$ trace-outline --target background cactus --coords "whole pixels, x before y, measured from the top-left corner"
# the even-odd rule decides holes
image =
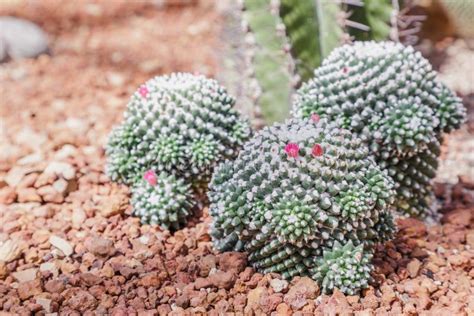
[[[412,48],[391,42],[357,42],[353,45],[346,45],[336,49],[332,53],[314,73],[314,78],[300,88],[296,95],[294,105],[294,116],[299,117],[308,117],[315,113],[334,121],[339,125],[361,135],[367,142],[372,153],[379,164],[385,169],[396,182],[399,199],[397,205],[399,210],[412,215],[421,215],[427,212],[431,191],[429,187],[430,179],[434,178],[437,165],[437,158],[440,152],[439,145],[443,132],[448,132],[459,127],[465,115],[465,110],[459,98],[451,91],[435,79],[436,75],[428,61]]]
[[[112,131],[106,148],[107,160],[107,173],[112,180],[135,186],[133,190],[134,196],[135,214],[142,217],[142,221],[161,224],[167,227],[176,228],[182,224],[184,215],[194,202],[186,201],[192,192],[204,188],[210,178],[213,167],[221,160],[235,157],[242,144],[250,135],[251,131],[248,122],[242,119],[233,107],[235,100],[214,80],[201,76],[182,73],[178,73],[151,79],[139,88],[130,99],[123,122]],[[157,185],[152,186],[143,181],[142,177],[147,170],[152,170],[159,174]],[[171,212],[166,216],[156,216],[159,205]],[[143,200],[154,195],[153,202]],[[182,214],[178,207],[183,207]]]
[[[392,180],[376,166],[362,140],[354,136],[348,131],[326,122],[315,115],[309,119],[296,119],[264,128],[246,144],[235,161],[226,161],[217,168],[211,181],[209,195],[211,203],[209,211],[213,219],[210,233],[218,250],[244,250],[248,252],[250,263],[262,273],[277,272],[288,278],[298,275],[311,275],[318,281],[328,280],[327,288],[332,290],[331,284],[348,293],[354,293],[367,284],[371,267],[365,258],[369,258],[374,244],[390,239],[395,228],[389,210],[393,199]],[[317,266],[333,265],[332,260],[336,260],[342,269],[337,277],[327,270],[315,270]],[[356,262],[339,262],[356,252],[360,254]],[[352,279],[346,277],[359,278],[353,286],[341,287]],[[361,273],[353,275],[351,268],[360,266]],[[330,256],[324,254],[333,252]]]

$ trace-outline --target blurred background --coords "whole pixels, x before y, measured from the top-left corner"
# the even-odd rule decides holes
[[[285,116],[288,104],[278,104],[277,97],[258,105],[259,93],[244,83],[251,82],[252,71],[248,71],[248,35],[245,28],[249,21],[241,2],[226,0],[166,0],[132,1],[113,0],[61,1],[1,0],[0,5],[0,113],[0,172],[6,172],[10,164],[33,153],[33,160],[42,161],[64,145],[83,146],[93,145],[90,150],[101,156],[100,149],[111,126],[120,119],[128,97],[137,86],[152,76],[177,71],[197,72],[219,79],[238,99],[240,109],[260,125],[269,117],[271,121]],[[471,134],[473,130],[474,67],[472,38],[474,34],[474,0],[414,0],[410,1],[365,1],[373,6],[362,19],[358,1],[343,1],[347,36],[357,39],[395,38],[406,44],[415,45],[440,73],[440,78],[463,98],[470,114],[467,126],[452,136],[439,176],[444,181],[454,181],[456,174],[473,175],[474,146]],[[377,33],[356,23],[371,25],[370,14],[387,20]],[[300,71],[300,64],[296,64],[297,74],[292,79],[291,88],[297,86],[306,75]],[[285,103],[290,103],[277,92],[282,89],[269,86],[268,94],[274,94]],[[292,0],[281,1],[280,14],[286,14]],[[311,67],[318,64],[318,60],[308,62]],[[294,38],[289,33],[289,42]]]

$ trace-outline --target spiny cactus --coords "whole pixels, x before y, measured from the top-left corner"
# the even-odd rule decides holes
[[[182,228],[186,223],[188,218],[193,212],[193,208],[196,204],[191,187],[184,180],[163,172],[157,176],[154,171],[150,170],[144,173],[143,179],[135,183],[132,189],[132,197],[133,215],[140,217],[142,223],[149,224],[157,224],[168,230],[176,230]]]
[[[426,213],[429,196],[429,181],[434,177],[439,153],[439,143],[443,132],[448,132],[459,127],[465,115],[465,110],[457,96],[451,91],[435,79],[436,75],[428,61],[412,48],[391,42],[357,42],[352,45],[346,45],[336,49],[332,53],[314,73],[314,78],[300,88],[295,97],[293,113],[297,117],[308,117],[315,113],[334,121],[339,125],[361,135],[367,143],[377,162],[387,169],[390,175],[395,180],[400,198],[398,205],[399,210],[412,215],[422,215]]]
[[[351,241],[350,241],[343,246],[338,242],[335,243],[332,249],[323,250],[323,256],[317,259],[314,268],[309,269],[313,279],[317,280],[321,285],[322,293],[330,293],[334,288],[338,288],[343,292],[349,295],[354,295],[359,289],[368,287],[368,282],[371,278],[370,273],[373,268],[371,264],[372,254],[364,251],[362,245],[355,247]]]
[[[272,1],[250,0],[243,0],[243,23],[246,33],[246,41],[248,45],[247,62],[252,73],[253,80],[250,80],[248,88],[253,90],[256,97],[256,102],[260,108],[263,117],[267,124],[284,119],[288,115],[290,110],[289,106],[294,86],[293,69],[293,61],[289,52],[289,44],[285,35],[284,26],[279,15],[279,9],[278,2]]]
[[[112,180],[135,186],[133,190],[135,209],[134,213],[142,217],[142,221],[159,224],[175,229],[183,223],[184,214],[189,213],[190,203],[187,197],[198,190],[205,188],[215,165],[221,160],[234,158],[242,145],[249,137],[251,132],[248,121],[242,119],[233,107],[235,100],[214,80],[198,75],[179,73],[153,78],[140,87],[131,97],[122,123],[112,131],[106,148],[107,160],[107,173]],[[157,185],[151,186],[143,181],[142,176],[148,170],[154,170],[159,175]],[[154,202],[150,202],[148,196],[154,196]],[[170,211],[165,217],[163,210]]]
[[[209,211],[213,219],[210,233],[218,250],[243,250],[249,252],[249,262],[262,273],[277,272],[288,278],[298,275],[313,275],[316,281],[329,280],[339,287],[338,276],[330,276],[327,271],[316,271],[316,266],[322,266],[321,260],[332,268],[334,258],[345,257],[363,251],[363,258],[368,258],[375,244],[391,239],[395,227],[389,211],[394,195],[392,180],[376,166],[362,140],[354,136],[349,131],[339,128],[315,115],[308,119],[296,119],[264,128],[245,144],[236,161],[227,161],[217,166],[210,185],[209,198],[211,203]],[[368,273],[358,273],[357,289],[349,286],[340,289],[350,294],[367,284]],[[369,271],[370,267],[365,260],[358,261],[362,271]],[[326,261],[324,253],[336,250],[336,255],[330,255]],[[342,253],[338,250],[340,245],[344,245]]]

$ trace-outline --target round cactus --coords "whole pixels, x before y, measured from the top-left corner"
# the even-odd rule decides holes
[[[337,241],[332,248],[323,251],[323,256],[316,260],[315,267],[310,270],[313,279],[317,280],[321,285],[322,293],[330,293],[334,288],[338,288],[343,292],[349,295],[354,295],[362,288],[368,287],[368,282],[371,278],[370,273],[372,269],[371,261],[373,254],[364,251],[362,245],[355,247],[351,241],[350,241],[343,246]]]
[[[177,230],[186,224],[188,216],[192,214],[195,203],[190,185],[186,183],[183,179],[177,179],[174,175],[169,175],[163,172],[157,176],[154,171],[150,170],[144,173],[142,180],[135,183],[132,189],[132,197],[133,215],[140,217],[143,224],[157,224],[166,229],[171,230]]]
[[[248,252],[251,264],[261,272],[277,272],[288,278],[297,275],[311,275],[320,258],[324,258],[322,249],[331,249],[340,244],[345,245],[350,242],[354,245],[364,247],[364,252],[371,253],[374,244],[390,239],[395,228],[389,211],[394,195],[392,180],[377,167],[363,141],[347,131],[315,116],[309,119],[296,119],[262,129],[256,136],[246,143],[235,161],[226,161],[216,169],[210,185],[209,198],[211,203],[209,211],[213,219],[210,233],[218,250],[244,250]],[[361,279],[361,287],[365,284]]]
[[[411,47],[406,47],[398,43],[386,42],[356,42],[352,45],[345,45],[334,50],[314,73],[314,78],[300,88],[295,97],[293,112],[295,117],[309,117],[314,113],[336,122],[340,126],[359,134],[367,143],[377,162],[387,167],[396,184],[398,195],[403,197],[398,204],[398,209],[412,215],[424,215],[429,204],[417,203],[421,200],[429,200],[429,184],[436,168],[436,157],[439,150],[439,142],[443,132],[448,132],[459,127],[465,117],[465,110],[459,98],[451,91],[435,79],[436,75],[428,61]],[[413,174],[406,171],[423,165],[423,169]]]
[[[197,182],[205,178],[209,178],[213,167],[221,160],[235,157],[240,147],[250,135],[250,127],[247,121],[241,119],[237,111],[233,108],[235,101],[217,81],[200,76],[182,73],[152,78],[140,87],[131,97],[121,125],[113,130],[106,147],[107,159],[107,174],[114,180],[128,184],[132,184],[138,175],[151,168]]]
[[[251,131],[249,123],[240,117],[234,108],[235,100],[214,80],[191,74],[178,73],[151,79],[139,88],[131,97],[122,123],[112,131],[106,148],[107,160],[106,172],[112,180],[132,185],[132,203],[134,207],[133,214],[140,217],[143,223],[159,224],[165,228],[175,230],[182,227],[196,202],[206,186],[215,165],[222,160],[234,158],[242,145],[250,136]],[[144,174],[151,178],[150,169],[157,174],[154,186],[142,178]]]

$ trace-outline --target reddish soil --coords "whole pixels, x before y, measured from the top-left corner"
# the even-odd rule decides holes
[[[210,220],[206,214],[188,228],[171,235],[154,226],[140,225],[139,220],[130,216],[127,188],[110,182],[103,172],[105,160],[103,146],[112,125],[119,121],[129,95],[142,82],[154,75],[175,71],[200,72],[211,76],[216,73],[217,57],[214,52],[220,18],[212,2],[184,5],[193,1],[166,1],[159,7],[141,2],[109,1],[89,1],[81,7],[60,0],[41,2],[10,1],[0,7],[0,15],[9,14],[25,17],[41,25],[51,36],[52,55],[33,60],[14,61],[0,65],[0,308],[0,315],[58,313],[62,315],[167,315],[221,314],[324,315],[474,315],[474,184],[465,178],[455,186],[438,184],[435,189],[442,205],[443,218],[440,224],[430,226],[413,219],[400,219],[398,238],[379,249],[375,258],[376,269],[373,285],[359,296],[345,296],[337,291],[330,296],[320,295],[318,286],[308,278],[295,278],[290,284],[274,274],[263,275],[246,266],[245,255],[237,253],[218,254],[213,249],[207,229]]]

